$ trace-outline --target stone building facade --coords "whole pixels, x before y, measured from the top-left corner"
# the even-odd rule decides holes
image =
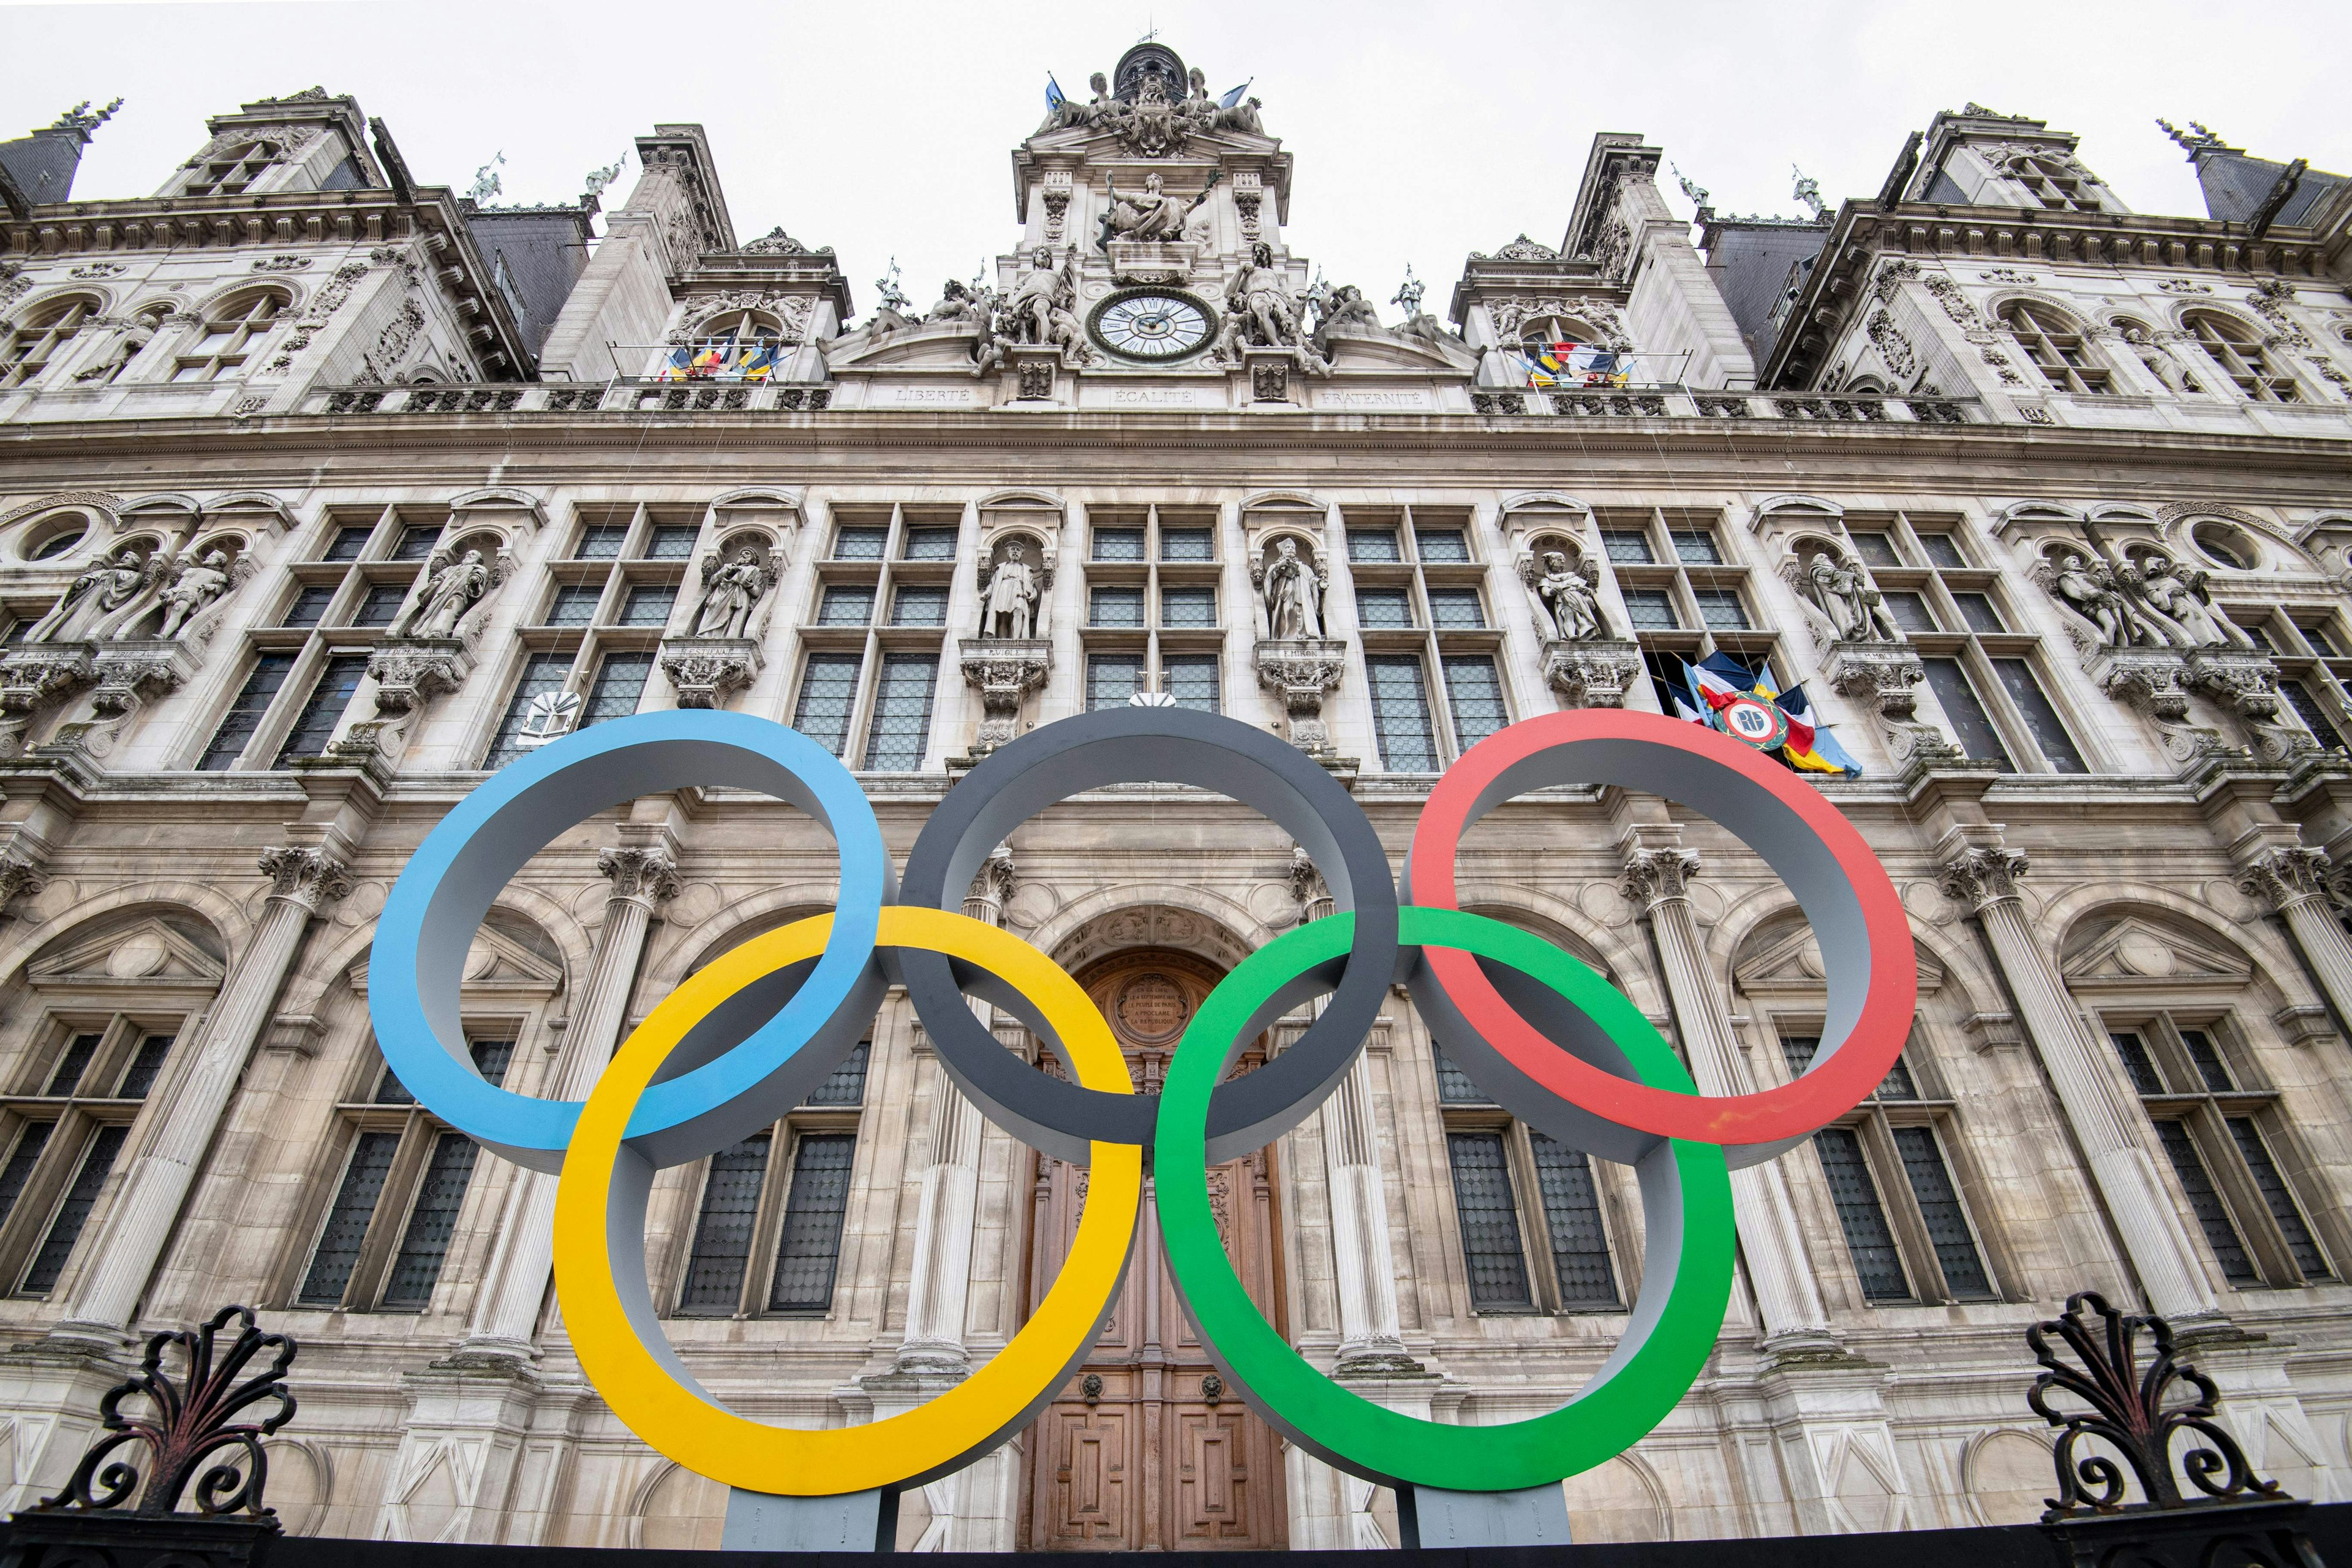
[[[299,1531],[481,1542],[714,1545],[721,1499],[623,1429],[579,1375],[548,1285],[549,1182],[477,1152],[387,1079],[366,1018],[371,923],[412,847],[488,770],[578,725],[667,706],[720,706],[796,724],[858,771],[897,854],[972,759],[1039,724],[1142,692],[1268,727],[1344,778],[1400,858],[1436,770],[1504,722],[1568,706],[1659,707],[1663,661],[1720,650],[1808,690],[1864,773],[1817,784],[1874,843],[1913,918],[1923,995],[1902,1070],[1833,1129],[1739,1180],[1740,1283],[1707,1373],[1653,1436],[1568,1488],[1582,1540],[1685,1538],[2010,1522],[2039,1512],[2049,1452],[2024,1405],[2023,1328],[2084,1287],[2166,1313],[2192,1338],[2254,1463],[2303,1496],[2343,1497],[2352,1432],[2351,1010],[2352,679],[2352,199],[2341,179],[2186,134],[2212,215],[2134,215],[2047,125],[1969,106],[1912,139],[1881,193],[1798,220],[1671,216],[1640,137],[1598,137],[1558,247],[1524,238],[1466,261],[1446,320],[1327,283],[1284,243],[1294,168],[1254,100],[1215,100],[1170,49],[1142,45],[1013,151],[1019,244],[920,313],[891,283],[862,321],[831,250],[737,234],[700,128],[656,126],[625,204],[504,210],[414,180],[382,123],[318,89],[242,107],[149,199],[71,198],[86,111],[0,153],[0,1483],[18,1506],[65,1476],[135,1332],[245,1300],[301,1341],[299,1422],[274,1442],[270,1493]],[[926,1398],[1004,1343],[1051,1277],[1079,1189],[953,1091],[898,994],[849,1068],[770,1131],[660,1181],[651,1268],[685,1361],[736,1407],[786,1424],[854,1423]],[[1630,1173],[1533,1137],[1444,1063],[1400,990],[1341,1089],[1298,1130],[1214,1175],[1244,1277],[1289,1339],[1354,1387],[1445,1419],[1488,1423],[1557,1405],[1609,1354],[1643,1262]],[[1393,1500],[1286,1447],[1215,1381],[1148,1246],[1094,1359],[1029,1433],[903,1504],[901,1541],[928,1549],[1377,1545],[1394,1540]],[[577,1095],[635,1020],[711,955],[831,900],[830,843],[787,806],[719,789],[645,800],[557,834],[478,932],[463,998],[478,1068],[524,1092]],[[1559,942],[1633,997],[1716,1093],[1784,1081],[1820,1032],[1822,965],[1785,889],[1725,833],[1665,801],[1567,791],[1499,809],[1467,843],[1468,902]],[[965,904],[1054,955],[1101,1002],[1147,1089],[1198,1001],[1239,958],[1328,904],[1312,863],[1268,823],[1202,792],[1130,785],[1064,804],[1012,834]]]

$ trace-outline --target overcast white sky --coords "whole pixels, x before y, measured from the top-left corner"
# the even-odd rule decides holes
[[[861,313],[894,255],[919,305],[1017,237],[1008,153],[1042,118],[1047,70],[1074,94],[1151,26],[1219,91],[1254,77],[1266,127],[1296,156],[1291,247],[1386,305],[1410,260],[1440,311],[1469,249],[1492,250],[1521,231],[1557,245],[1595,132],[1643,132],[1728,211],[1791,213],[1790,164],[1818,177],[1825,198],[1875,194],[1909,130],[1969,100],[2080,132],[2084,160],[2137,210],[2202,215],[2189,166],[2151,120],[2201,121],[2257,155],[2352,170],[2352,133],[2341,113],[2352,5],[2296,0],[1937,5],[1693,3],[1272,5],[1090,0],[1084,4],[788,5],[286,0],[272,4],[0,5],[0,139],[47,121],[79,99],[129,100],[88,153],[75,192],[84,198],[148,195],[205,139],[205,116],[319,83],[385,119],[418,178],[465,189],[478,166],[503,149],[505,201],[563,201],[656,121],[705,124],[740,237],[781,224],[804,243],[836,247]],[[1663,170],[1669,203],[1688,207]]]

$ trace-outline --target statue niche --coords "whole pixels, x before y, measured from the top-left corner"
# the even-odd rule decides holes
[[[1814,538],[1799,541],[1784,562],[1781,574],[1795,591],[1809,626],[1823,647],[1843,644],[1903,641],[1901,634],[1884,606],[1883,598],[1858,560],[1842,552],[1833,542]]]
[[[763,667],[759,644],[773,605],[772,591],[782,574],[781,561],[771,539],[760,530],[740,530],[702,558],[698,573],[700,594],[685,634],[662,640],[656,660],[674,686],[681,708],[723,708],[732,693],[750,688]]]
[[[991,640],[1024,641],[1045,639],[1045,592],[1052,578],[1044,545],[1026,533],[1012,532],[1000,536],[981,566],[979,584],[981,610],[978,637]]]
[[[696,639],[740,639],[755,636],[753,616],[782,574],[773,554],[757,536],[747,535],[730,541],[703,559],[699,574],[702,592],[689,635]]]
[[[1543,668],[1546,680],[1573,708],[1622,708],[1626,690],[1642,668],[1639,645],[1622,637],[1611,623],[1598,595],[1598,574],[1591,567],[1591,557],[1573,536],[1546,531],[1528,537],[1517,554],[1517,571],[1531,597],[1543,639]]]
[[[1322,601],[1328,576],[1314,557],[1312,543],[1286,531],[1270,536],[1250,567],[1253,583],[1257,591],[1259,636],[1264,639],[1286,642],[1323,637]]]

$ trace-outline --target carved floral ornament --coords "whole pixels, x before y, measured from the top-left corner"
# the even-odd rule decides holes
[[[666,335],[665,343],[688,342],[723,315],[753,310],[777,318],[784,340],[796,341],[806,337],[814,313],[814,300],[805,295],[790,295],[756,289],[733,291],[696,300],[680,323]]]
[[[1499,334],[1507,339],[1516,338],[1525,322],[1549,317],[1568,317],[1580,321],[1607,341],[1603,346],[1628,351],[1632,346],[1618,303],[1599,296],[1579,295],[1575,296],[1505,296],[1486,300],[1486,307]]]

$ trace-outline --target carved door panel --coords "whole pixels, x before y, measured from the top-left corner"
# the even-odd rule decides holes
[[[1031,1479],[1017,1545],[1027,1550],[1278,1550],[1287,1544],[1279,1439],[1222,1384],[1192,1330],[1165,1268],[1146,1202],[1146,1226],[1118,1304],[1083,1368],[1033,1427],[1024,1461]],[[1157,1093],[1178,1037],[1221,973],[1188,954],[1149,952],[1120,955],[1079,977],[1114,1026],[1139,1091]],[[1228,1253],[1255,1301],[1281,1328],[1276,1182],[1271,1158],[1264,1152],[1212,1169],[1211,1201]],[[1032,1310],[1056,1276],[1086,1198],[1087,1171],[1035,1155],[1026,1301]]]

